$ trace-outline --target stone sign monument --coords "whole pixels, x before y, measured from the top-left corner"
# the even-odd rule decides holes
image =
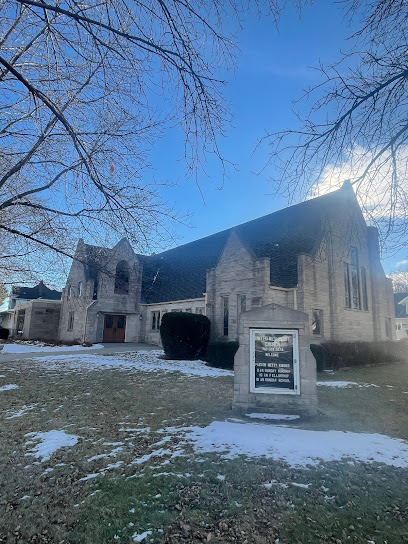
[[[245,412],[257,411],[312,416],[317,414],[316,369],[315,360],[310,350],[309,316],[305,313],[275,304],[271,304],[241,314],[239,330],[239,348],[235,356],[234,396],[233,409]]]

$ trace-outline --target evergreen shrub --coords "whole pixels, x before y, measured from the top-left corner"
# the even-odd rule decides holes
[[[317,372],[322,372],[325,368],[325,352],[323,347],[319,344],[310,344],[310,349],[312,353],[316,360],[316,366]]]
[[[206,316],[184,312],[168,312],[162,316],[160,331],[161,339],[166,356],[172,359],[180,359],[193,360],[202,357],[206,351],[210,333],[210,321]]]
[[[332,369],[337,369],[345,367],[349,367],[369,365],[374,365],[383,363],[408,361],[408,353],[407,346],[400,342],[388,341],[366,342],[360,341],[350,342],[328,341],[322,343],[325,359],[325,367]]]
[[[204,360],[210,363],[215,367],[229,369],[233,369],[234,365],[234,357],[238,349],[239,345],[238,341],[231,341],[227,342],[223,341],[217,341],[213,342],[209,342],[205,356]]]
[[[5,340],[7,340],[9,335],[9,330],[0,326],[0,339]]]

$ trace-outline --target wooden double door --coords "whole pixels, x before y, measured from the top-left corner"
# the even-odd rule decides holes
[[[108,343],[123,342],[125,341],[126,319],[126,315],[105,314],[104,318],[103,341]]]

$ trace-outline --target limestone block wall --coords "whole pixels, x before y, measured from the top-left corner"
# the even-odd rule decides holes
[[[122,241],[112,249],[104,249],[99,255],[91,270],[87,263],[88,255],[86,245],[80,242],[77,249],[76,256],[72,264],[65,288],[62,293],[62,306],[59,336],[62,341],[95,342],[101,342],[103,338],[104,315],[108,313],[126,316],[126,322],[125,341],[139,341],[140,331],[140,302],[142,271],[142,266],[127,241]],[[129,279],[128,292],[123,294],[115,293],[115,277],[117,264],[122,260],[126,261],[129,267]]]
[[[28,340],[41,340],[54,341],[58,339],[58,334],[61,305],[61,301],[32,300],[18,306],[18,310],[25,310],[25,317],[22,338]],[[16,310],[14,328],[15,329],[18,313]]]
[[[215,269],[207,271],[207,295],[206,314],[212,322],[212,339],[224,338],[230,340],[236,340],[238,336],[238,323],[241,310],[241,296],[245,296],[246,302],[245,306],[247,310],[265,305],[270,299],[269,285],[270,281],[270,262],[269,258],[255,259],[243,245],[233,230],[228,240]],[[224,336],[224,314],[223,297],[228,297],[228,336]]]
[[[166,302],[153,304],[141,304],[141,313],[142,317],[141,324],[141,341],[161,346],[161,340],[157,322],[158,312],[160,312],[159,323],[160,324],[162,316],[167,312],[178,311],[197,313],[205,315],[205,297],[202,298],[188,299],[177,301]],[[155,327],[153,330],[153,313],[155,313]]]
[[[301,254],[298,258],[298,308],[311,316],[314,309],[321,310],[323,319],[322,335],[313,337],[314,342],[330,339],[346,341],[385,339],[385,316],[390,319],[392,330],[394,330],[391,288],[388,285],[380,260],[379,249],[372,248],[369,236],[370,228],[367,228],[359,207],[351,202],[349,208],[331,211],[326,218],[325,235],[315,256]],[[351,264],[350,247],[357,248],[358,256],[360,295],[362,299],[362,276],[365,270],[368,310],[364,309],[361,299],[361,309],[347,308],[345,299],[344,263]]]

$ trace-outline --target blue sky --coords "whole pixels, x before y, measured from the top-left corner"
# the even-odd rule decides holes
[[[200,174],[198,180],[200,190],[193,179],[185,180],[181,136],[176,129],[170,131],[155,145],[151,158],[156,179],[179,184],[162,191],[163,197],[178,210],[183,213],[190,212],[190,226],[179,225],[176,229],[177,241],[176,246],[275,211],[287,205],[287,200],[274,197],[270,178],[274,175],[270,166],[262,171],[267,162],[268,148],[264,147],[253,153],[258,139],[268,132],[297,127],[293,109],[303,113],[293,102],[303,94],[302,90],[320,82],[318,71],[312,69],[321,62],[326,63],[334,62],[339,56],[339,52],[348,48],[347,38],[352,34],[352,29],[339,3],[319,0],[304,8],[300,17],[296,9],[292,7],[285,9],[277,29],[270,18],[250,16],[237,40],[241,52],[238,56],[234,72],[227,74],[228,83],[224,91],[234,116],[233,126],[228,128],[226,137],[220,141],[223,155],[237,166],[236,172],[232,168],[220,191],[222,178],[218,162],[210,158],[206,166],[208,175]],[[383,262],[388,273],[398,260],[405,258],[400,255]]]

